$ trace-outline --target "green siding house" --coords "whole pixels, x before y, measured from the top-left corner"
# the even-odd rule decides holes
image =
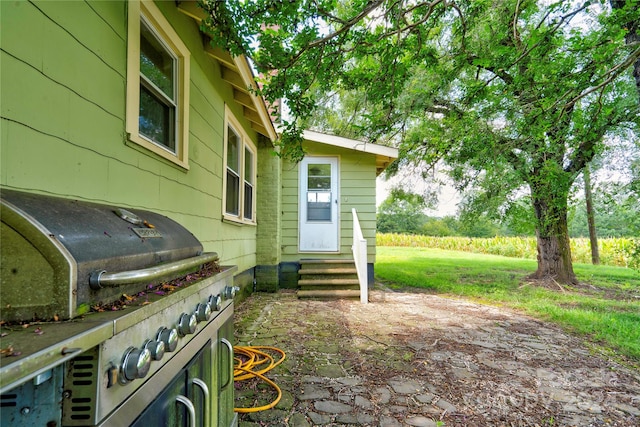
[[[199,29],[203,14],[196,1],[33,1],[0,1],[1,58],[0,188],[154,211],[170,217],[189,229],[202,243],[205,250],[217,252],[223,265],[238,265],[235,283],[241,287],[268,290],[297,286],[298,268],[305,259],[353,259],[354,209],[360,221],[363,239],[368,241],[366,260],[370,282],[375,258],[375,178],[398,155],[395,149],[311,132],[305,133],[307,156],[300,164],[291,164],[272,154],[277,133],[266,104],[250,90],[256,85],[249,62],[212,47]]]
[[[349,278],[357,279],[348,269],[353,263],[357,264],[355,231],[367,243],[358,276],[362,282],[360,286],[372,283],[375,257],[376,209],[376,178],[397,156],[397,149],[315,132],[305,131],[304,136],[305,157],[298,165],[283,161],[282,174],[282,257],[280,281],[280,287],[299,287],[308,289],[308,295],[322,297],[332,295],[321,291],[344,288],[345,292],[359,286],[349,286]],[[305,264],[309,265],[310,272],[304,269]],[[341,275],[346,285],[341,286]],[[298,294],[303,296],[304,290]]]

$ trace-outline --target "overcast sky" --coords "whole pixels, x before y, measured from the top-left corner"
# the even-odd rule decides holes
[[[405,191],[421,194],[427,189],[423,179],[415,176],[401,177],[394,177],[389,180],[385,180],[383,176],[379,176],[376,182],[376,206],[378,206],[388,197],[390,190],[401,182]],[[442,217],[456,214],[457,210],[457,205],[460,201],[460,197],[453,187],[449,186],[442,187],[438,198],[439,204],[437,209],[433,210],[426,210],[425,213],[430,216]]]

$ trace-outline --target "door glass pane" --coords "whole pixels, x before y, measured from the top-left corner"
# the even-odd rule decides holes
[[[309,164],[308,166],[308,170],[309,176],[321,176],[330,177],[331,173],[331,165],[329,164]]]
[[[308,164],[308,191],[317,190],[331,190],[331,166],[327,164]]]
[[[308,186],[309,190],[317,190],[321,189],[328,190],[331,188],[331,181],[330,177],[309,177],[308,182]]]
[[[308,195],[308,202],[311,203],[330,203],[331,196],[331,192],[308,192],[307,197]]]
[[[331,208],[331,192],[309,192],[307,200],[307,221],[332,221]]]
[[[307,182],[307,221],[332,221],[331,198],[331,164],[309,164],[307,171],[308,175]]]

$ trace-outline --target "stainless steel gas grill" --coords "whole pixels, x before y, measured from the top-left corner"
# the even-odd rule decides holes
[[[233,409],[233,304],[235,267],[219,267],[217,253],[203,253],[201,244],[189,231],[171,219],[153,212],[75,201],[2,189],[0,239],[0,319],[2,323],[0,370],[0,426],[25,426],[228,426],[238,424]]]

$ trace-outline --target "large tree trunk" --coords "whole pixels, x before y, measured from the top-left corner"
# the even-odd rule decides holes
[[[565,195],[553,193],[555,197],[551,198],[548,189],[540,189],[544,191],[536,191],[532,188],[532,199],[537,222],[536,229],[538,270],[529,278],[540,279],[552,279],[559,283],[570,284],[577,282],[572,266],[570,243],[567,221],[567,204],[568,190],[558,190]],[[546,197],[540,197],[541,192]]]

